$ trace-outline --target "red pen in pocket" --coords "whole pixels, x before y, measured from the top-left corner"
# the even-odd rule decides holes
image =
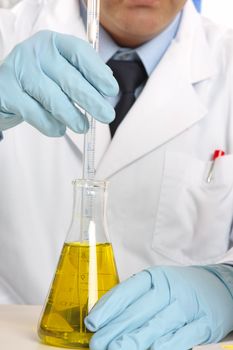
[[[225,152],[222,150],[215,150],[212,158],[212,163],[208,174],[207,181],[209,183],[211,182],[213,175],[213,173],[215,162],[216,159],[221,157],[225,155]]]

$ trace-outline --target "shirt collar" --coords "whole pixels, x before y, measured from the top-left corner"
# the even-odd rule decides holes
[[[120,59],[121,52],[125,57],[127,54],[132,55],[136,53],[140,58],[149,76],[155,68],[170,45],[176,34],[178,30],[182,15],[182,10],[164,31],[163,31],[152,39],[137,48],[133,49],[129,48],[123,48],[116,44],[111,37],[101,25],[100,28],[100,33],[101,40],[99,46],[99,53],[102,59],[106,62],[113,56],[117,53],[118,59]],[[80,0],[80,13],[85,26],[87,21],[87,14],[86,5],[84,0]]]
[[[155,68],[170,45],[176,34],[178,30],[182,15],[182,12],[180,12],[166,29],[149,41],[145,43],[136,49],[138,55],[142,61],[149,76]]]

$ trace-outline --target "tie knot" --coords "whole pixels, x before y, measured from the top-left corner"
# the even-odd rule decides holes
[[[147,78],[147,74],[145,69],[141,61],[139,60],[132,61],[118,60],[110,59],[107,63],[112,70],[114,75],[114,76],[118,82],[120,89],[122,93],[134,93],[134,92],[138,86],[139,87]]]

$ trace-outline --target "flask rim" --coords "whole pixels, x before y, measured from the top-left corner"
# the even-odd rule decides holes
[[[75,179],[72,181],[72,185],[76,186],[74,187],[91,188],[101,188],[106,189],[108,187],[109,181],[104,180],[100,180],[82,179]]]

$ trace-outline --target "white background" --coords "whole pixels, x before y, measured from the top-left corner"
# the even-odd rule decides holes
[[[207,17],[211,18],[212,20],[216,22],[233,28],[233,0],[203,0],[202,3],[202,14]]]

